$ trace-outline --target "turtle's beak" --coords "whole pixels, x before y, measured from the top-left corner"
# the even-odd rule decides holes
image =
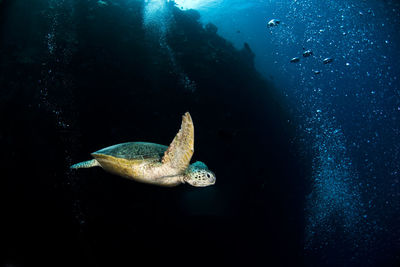
[[[216,182],[216,177],[214,176],[211,180],[211,184],[209,185],[214,185]]]
[[[203,185],[203,186],[207,186],[214,185],[216,182],[216,177],[213,173],[209,179],[208,178],[208,183]]]

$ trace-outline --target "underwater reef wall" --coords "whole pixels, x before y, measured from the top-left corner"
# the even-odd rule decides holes
[[[285,111],[285,103],[278,91],[254,69],[254,53],[246,43],[240,52],[219,35],[216,26],[201,24],[196,10],[182,11],[170,4],[165,5],[168,22],[162,32],[144,25],[145,5],[143,1],[30,1],[16,0],[4,10],[8,16],[1,19],[0,44],[0,142],[3,149],[0,160],[5,168],[0,187],[7,228],[1,232],[9,245],[3,257],[5,262],[65,266],[117,266],[142,260],[159,265],[167,258],[178,263],[194,258],[200,262],[240,263],[253,265],[263,263],[279,262],[283,265],[295,262],[301,265],[304,189],[306,170],[293,142],[292,119]],[[191,113],[195,126],[195,152],[193,160],[202,160],[217,174],[217,183],[213,188],[201,189],[182,186],[167,190],[140,184],[113,176],[97,169],[77,173],[68,169],[71,164],[89,158],[90,153],[106,146],[129,141],[147,141],[168,145],[179,128],[181,115],[187,111]],[[205,250],[205,254],[199,259],[198,252]],[[171,240],[180,246],[171,246]],[[38,251],[47,251],[46,257]]]

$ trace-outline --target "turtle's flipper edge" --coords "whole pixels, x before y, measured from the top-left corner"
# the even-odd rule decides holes
[[[88,168],[94,167],[96,166],[100,166],[100,165],[97,160],[93,159],[91,160],[90,160],[78,163],[71,166],[70,167],[71,169]]]
[[[161,162],[164,164],[169,164],[180,173],[186,170],[190,163],[191,158],[194,152],[194,127],[192,119],[188,111],[182,116],[182,121],[181,128],[168,148],[165,152]]]

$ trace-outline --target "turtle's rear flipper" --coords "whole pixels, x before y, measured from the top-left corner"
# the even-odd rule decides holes
[[[82,162],[75,164],[70,167],[71,169],[88,168],[94,167],[97,166],[101,166],[98,162],[97,160],[93,159],[91,160],[90,160]]]

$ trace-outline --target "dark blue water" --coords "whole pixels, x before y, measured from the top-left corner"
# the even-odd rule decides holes
[[[400,6],[396,1],[230,0],[194,1],[64,0],[13,1],[3,0],[0,5],[0,139],[2,154],[1,208],[5,224],[0,231],[7,248],[0,256],[0,266],[116,266],[182,264],[261,266],[397,266],[400,261],[400,68],[397,62],[400,55]],[[70,165],[90,158],[90,153],[107,146],[129,141],[146,141],[168,145],[178,130],[181,114],[190,110],[195,126],[195,160],[202,160],[217,174],[217,184],[203,189],[184,185],[167,189],[134,182],[109,174],[98,168],[79,171],[69,170]],[[279,24],[268,28],[267,23],[274,18]]]
[[[222,1],[216,6],[199,5],[204,21],[212,21],[219,27],[220,33],[240,48],[246,41],[256,54],[256,68],[281,88],[291,103],[291,109],[301,122],[298,126],[298,139],[306,146],[311,146],[314,154],[312,179],[313,188],[307,197],[307,207],[304,214],[307,218],[305,252],[323,258],[329,264],[348,264],[373,263],[378,259],[384,259],[399,254],[399,215],[400,211],[399,158],[400,123],[399,74],[399,39],[400,19],[399,4],[394,1]],[[274,27],[266,27],[267,22],[272,19],[279,19],[281,23]],[[311,50],[314,54],[309,57],[301,56],[305,50]],[[298,64],[289,62],[292,57],[300,57]],[[322,64],[326,57],[334,60],[328,64]]]

